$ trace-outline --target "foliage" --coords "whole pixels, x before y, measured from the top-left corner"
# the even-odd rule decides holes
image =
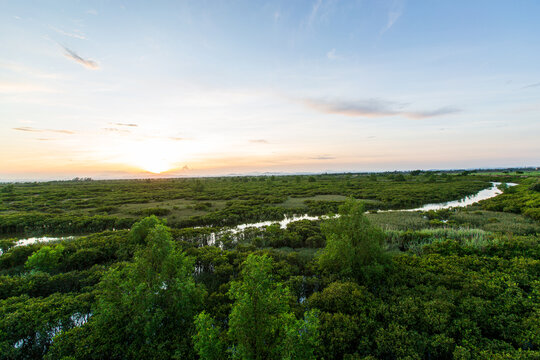
[[[69,240],[15,247],[16,238],[5,241],[0,260],[0,359],[191,359],[262,358],[309,359],[536,359],[540,357],[540,242],[538,221],[525,215],[538,209],[532,185],[538,181],[532,174],[488,177],[479,173],[463,176],[431,172],[410,175],[402,172],[405,181],[395,181],[396,173],[377,174],[374,182],[369,175],[345,174],[291,177],[286,176],[200,179],[203,188],[194,193],[195,179],[176,179],[137,181],[81,181],[14,184],[10,193],[0,193],[0,228],[6,233],[92,233]],[[433,212],[382,212],[365,214],[358,203],[350,200],[343,204],[343,194],[365,199],[372,208],[399,207],[454,199],[487,186],[485,180],[519,181],[522,185],[506,188],[503,195],[468,208]],[[335,211],[344,204],[342,215],[326,222],[301,220],[282,228],[278,224],[236,232],[223,227],[169,228],[157,216],[139,220],[132,214],[147,209],[171,209],[167,223],[180,214],[173,224],[234,224],[249,219],[256,221],[299,211]],[[442,224],[430,226],[432,219]]]
[[[283,320],[282,316],[288,311],[289,291],[280,284],[274,284],[271,277],[272,265],[271,259],[265,256],[261,257],[249,255],[242,271],[243,281],[232,283],[229,293],[234,302],[229,319],[229,336],[236,346],[235,351],[241,359],[258,359],[275,358],[279,356],[279,345],[281,325]]]
[[[193,337],[194,349],[201,360],[222,360],[225,356],[226,350],[226,346],[224,342],[220,337],[222,332],[221,329],[211,317],[210,315],[205,312],[201,312],[195,319],[195,325],[196,331]]]
[[[10,249],[16,244],[16,239],[0,239],[0,255],[7,252]]]
[[[537,183],[532,184],[529,188],[529,190],[536,191],[536,192],[540,192],[540,181],[535,182]]]
[[[385,262],[382,244],[384,240],[384,232],[371,224],[364,214],[364,209],[361,203],[350,199],[344,205],[340,207],[339,217],[332,218],[322,223],[321,229],[326,238],[326,245],[318,257],[318,263],[321,269],[327,273],[336,274],[342,278],[354,278],[359,279],[365,276],[369,265],[370,266],[381,264]]]
[[[177,249],[166,226],[151,218],[144,219],[133,227],[132,237],[143,236],[142,242],[147,245],[137,250],[133,263],[121,264],[111,268],[105,275],[100,284],[101,291],[98,296],[94,315],[88,326],[89,336],[82,344],[93,347],[93,357],[106,357],[112,359],[136,358],[159,359],[165,356],[185,357],[192,353],[190,338],[193,327],[192,320],[202,301],[203,292],[194,282],[192,277],[193,261]],[[65,341],[60,341],[58,348],[65,346]]]
[[[54,337],[61,331],[66,331],[80,325],[81,321],[88,319],[92,297],[87,295],[61,294],[53,294],[45,298],[31,298],[26,295],[18,296],[4,300],[0,300],[0,353],[3,359],[40,359],[47,353]]]
[[[53,247],[47,246],[43,247],[29,257],[25,264],[26,269],[35,270],[49,272],[53,272],[57,270],[59,264],[62,257],[65,248],[61,245],[57,245]]]
[[[265,255],[261,256],[250,254],[243,265],[242,274],[242,281],[233,281],[228,294],[234,301],[229,317],[227,336],[232,345],[231,349],[232,357],[242,359],[315,359],[315,352],[318,346],[318,313],[314,311],[305,312],[303,319],[297,320],[290,307],[291,296],[289,291],[282,283],[274,281],[272,277],[273,263],[271,259]],[[213,359],[223,357],[224,343],[219,339],[221,329],[215,325],[215,321],[205,313],[201,313],[195,320],[198,331],[195,337],[195,347],[201,359]]]
[[[315,196],[328,195],[350,196],[365,200],[367,209],[407,208],[429,203],[452,200],[477,192],[490,184],[481,177],[458,177],[433,175],[433,183],[425,182],[420,176],[385,174],[374,175],[378,181],[373,181],[371,176],[365,175],[338,174],[332,175],[322,175],[296,176],[297,181],[289,181],[291,177],[237,177],[180,179],[81,181],[59,181],[40,183],[21,183],[5,185],[10,191],[0,192],[0,235],[37,235],[86,234],[99,231],[117,229],[127,229],[140,218],[151,215],[164,216],[172,227],[235,225],[252,221],[283,219],[284,215],[303,213],[318,215],[336,211],[341,202],[314,200]],[[296,207],[288,207],[288,201],[293,198],[302,199]]]
[[[280,347],[281,358],[285,360],[309,360],[316,359],[318,350],[320,346],[320,334],[319,330],[320,324],[319,315],[319,311],[313,309],[305,312],[303,319],[296,319],[294,315],[290,312],[284,315],[283,324],[283,341]]]
[[[540,192],[534,190],[535,185],[526,186],[536,179],[528,179],[528,181],[521,185],[507,188],[504,193],[494,198],[486,200],[481,203],[484,209],[494,211],[501,211],[522,214],[537,221],[540,221]]]
[[[131,243],[138,245],[146,245],[146,242],[151,231],[152,231],[159,225],[163,224],[156,216],[152,215],[141,220],[134,224],[131,229],[129,233],[128,237]]]

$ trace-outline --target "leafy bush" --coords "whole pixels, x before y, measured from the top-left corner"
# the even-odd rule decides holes
[[[31,270],[35,270],[48,272],[52,272],[56,271],[58,267],[64,252],[64,247],[61,245],[57,245],[53,247],[49,246],[44,246],[28,258],[25,264],[25,268]]]

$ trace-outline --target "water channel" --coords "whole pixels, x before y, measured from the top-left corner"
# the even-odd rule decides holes
[[[490,188],[484,189],[473,195],[467,196],[458,200],[440,203],[427,204],[420,207],[411,209],[389,210],[381,210],[378,212],[417,211],[421,211],[438,210],[459,207],[465,207],[480,201],[494,197],[504,192],[498,187],[503,183],[497,182],[492,182]],[[285,228],[289,223],[301,220],[316,220],[323,219],[327,216],[310,216],[305,214],[303,215],[295,215],[291,217],[286,217],[280,221],[264,221],[252,223],[241,224],[224,231],[233,234],[239,233],[248,228],[260,228],[274,224],[279,224],[281,228]],[[38,242],[45,242],[67,240],[71,240],[75,238],[74,236],[69,236],[65,237],[35,237],[19,240],[15,246],[22,246],[32,244]],[[215,243],[216,237],[216,233],[212,233],[208,242],[209,245]],[[519,185],[514,183],[505,183],[509,187]]]

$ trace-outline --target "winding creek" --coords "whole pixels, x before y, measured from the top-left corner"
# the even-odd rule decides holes
[[[458,200],[441,203],[427,204],[421,207],[412,209],[394,210],[384,210],[387,211],[422,211],[437,210],[458,207],[465,207],[479,201],[495,197],[503,192],[497,187],[502,184],[498,182],[492,182],[492,187],[480,191],[476,194]],[[240,233],[248,228],[260,228],[278,223],[282,229],[292,222],[302,220],[316,220],[323,219],[327,216],[296,215],[298,216],[286,217],[280,221],[264,221],[260,222],[243,224],[215,233],[208,234],[202,242],[208,245],[214,245],[221,235],[228,233],[233,234]],[[40,242],[44,242],[68,240],[72,240],[78,238],[75,236],[67,236],[65,237],[33,237],[19,240],[15,246],[22,246]],[[75,327],[79,327],[88,321],[92,313],[83,314],[79,313],[74,313],[70,319]],[[60,323],[45,335],[52,338],[63,329]],[[24,339],[21,339],[12,346],[18,348],[23,345]],[[507,186],[513,186],[518,185],[513,183],[507,183]],[[0,249],[0,255],[2,254]]]
[[[405,211],[409,212],[420,211],[438,210],[459,207],[465,207],[473,204],[496,196],[503,192],[497,187],[503,183],[499,182],[491,182],[492,184],[491,188],[484,189],[473,195],[467,196],[461,199],[453,201],[439,203],[427,204],[417,208],[409,209],[387,210],[380,210],[377,212],[400,212]],[[302,220],[316,220],[323,219],[327,216],[310,216],[305,214],[303,215],[295,215],[291,217],[286,217],[280,221],[265,221],[253,223],[242,224],[231,228],[229,231],[233,233],[238,233],[250,227],[260,228],[266,226],[278,223],[282,229],[292,222]],[[515,183],[505,183],[508,187],[519,185]]]
[[[500,182],[492,182],[492,188],[484,189],[473,195],[467,196],[463,198],[458,200],[440,203],[428,204],[418,208],[401,210],[389,210],[392,211],[425,211],[446,209],[450,208],[459,207],[465,207],[471,205],[480,201],[488,199],[496,196],[504,192],[497,187],[503,183]],[[506,183],[507,187],[511,187],[519,184],[513,183]]]
[[[502,193],[498,186],[502,184],[501,182],[491,182],[492,186],[490,188],[484,189],[473,195],[467,196],[458,200],[440,203],[427,204],[417,208],[410,209],[388,210],[379,210],[379,212],[395,212],[406,211],[408,212],[438,210],[459,207],[465,207],[486,199],[494,197]],[[280,221],[264,221],[252,223],[241,224],[223,231],[223,232],[210,234],[208,244],[211,245],[215,243],[216,235],[226,232],[234,234],[239,233],[248,228],[260,228],[274,224],[279,224],[281,228],[285,228],[289,223],[301,220],[317,220],[326,218],[326,216],[310,216],[306,214],[302,215],[295,215],[291,217],[286,217]],[[19,240],[15,246],[22,246],[40,242],[45,242],[67,240],[71,240],[77,238],[74,236],[68,236],[66,237],[33,237]],[[519,185],[515,183],[505,183],[509,187]]]

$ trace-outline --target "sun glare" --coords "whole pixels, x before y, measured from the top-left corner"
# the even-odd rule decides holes
[[[141,164],[140,167],[144,170],[151,173],[158,174],[171,170],[171,166],[165,161],[154,161],[154,162],[146,164]]]
[[[159,174],[171,170],[175,167],[177,151],[165,142],[155,141],[146,141],[143,143],[123,143],[124,147],[121,150],[123,154],[119,156],[118,160],[123,163],[154,174]]]
[[[120,166],[129,168],[129,172],[139,173],[141,171],[157,174],[179,170],[186,166],[195,163],[200,164],[201,157],[207,152],[215,152],[219,148],[224,149],[226,146],[222,139],[213,137],[204,140],[176,141],[163,136],[154,135],[150,138],[145,139],[140,137],[130,138],[126,137],[116,138],[116,141],[109,147],[101,146],[98,151],[97,156],[103,158],[108,158],[108,162],[113,163]]]
[[[142,153],[136,158],[132,160],[133,164],[138,167],[145,171],[150,172],[155,174],[159,174],[171,170],[174,166],[170,163],[172,162],[165,157],[165,153],[159,151],[152,151],[149,153]]]

